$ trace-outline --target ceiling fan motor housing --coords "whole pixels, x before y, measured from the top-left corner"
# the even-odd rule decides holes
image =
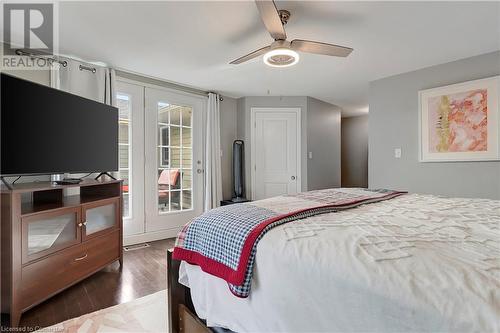
[[[282,53],[271,55],[266,59],[267,63],[276,67],[282,67],[289,66],[295,63],[297,58],[293,55],[287,54],[283,52]]]
[[[299,58],[299,54],[291,49],[291,42],[284,40],[277,40],[271,44],[271,50],[264,55],[263,60],[267,65],[274,67],[287,67],[293,65],[298,62]]]

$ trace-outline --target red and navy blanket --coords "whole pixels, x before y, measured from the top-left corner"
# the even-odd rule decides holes
[[[244,298],[248,296],[250,292],[254,261],[258,242],[267,232],[278,225],[320,214],[329,213],[352,208],[365,204],[383,201],[407,193],[387,190],[348,189],[342,188],[305,192],[290,196],[281,196],[249,203],[236,204],[213,209],[196,218],[184,226],[178,236],[173,254],[174,259],[183,260],[191,264],[198,265],[205,272],[221,278],[228,282],[232,294]]]

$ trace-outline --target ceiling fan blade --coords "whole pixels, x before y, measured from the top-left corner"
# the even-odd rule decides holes
[[[353,50],[352,48],[331,44],[306,40],[302,40],[296,39],[291,42],[291,48],[294,50],[309,53],[319,54],[332,56],[343,57],[347,57]]]
[[[269,46],[267,46],[252,52],[235,60],[231,61],[230,64],[240,64],[247,61],[259,56],[265,53],[272,48]]]
[[[270,0],[257,0],[255,1],[261,17],[266,28],[272,37],[276,40],[286,40],[286,33],[274,1]]]

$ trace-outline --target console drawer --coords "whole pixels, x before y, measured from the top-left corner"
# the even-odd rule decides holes
[[[119,259],[120,253],[120,229],[108,234],[96,237],[88,241],[56,253],[22,268],[21,308],[25,309],[43,300],[57,292],[69,286],[78,280],[98,270],[115,259]]]

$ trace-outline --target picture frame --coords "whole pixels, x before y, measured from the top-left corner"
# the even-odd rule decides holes
[[[495,161],[500,160],[500,114],[499,110],[500,86],[500,76],[485,78],[419,91],[419,162]]]

